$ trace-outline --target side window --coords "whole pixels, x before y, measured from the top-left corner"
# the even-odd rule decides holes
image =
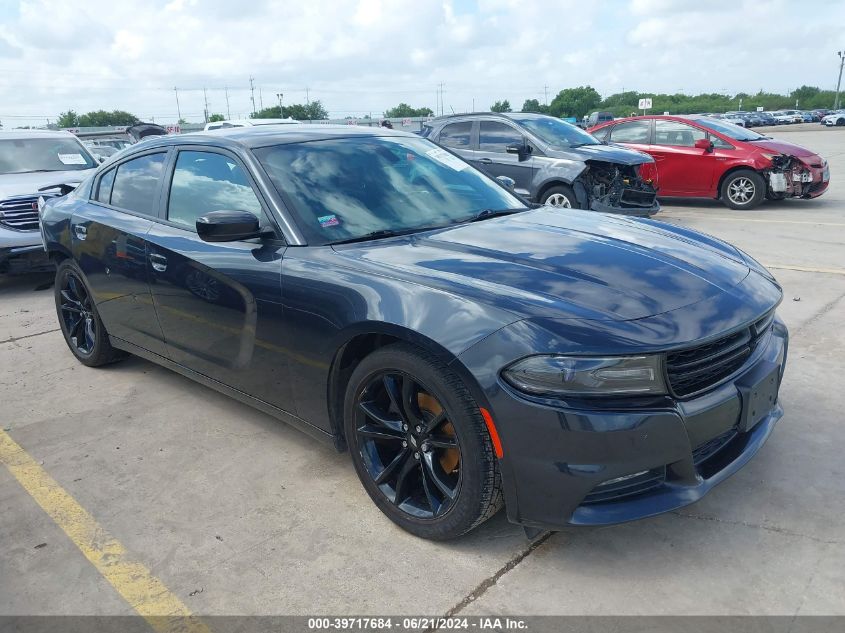
[[[608,126],[595,131],[590,133],[596,138],[600,140],[606,140],[613,126]]]
[[[111,205],[120,208],[149,215],[153,214],[153,207],[156,190],[162,175],[166,154],[158,153],[143,156],[126,162],[117,167],[111,194]]]
[[[522,134],[507,124],[491,121],[483,121],[480,123],[479,142],[479,150],[484,151],[505,153],[508,145],[524,143],[524,138]]]
[[[233,159],[221,154],[198,151],[180,151],[177,159],[170,190],[167,215],[169,221],[194,228],[197,218],[211,211],[226,210],[248,211],[256,215],[262,221],[264,217],[261,206],[243,170]]]
[[[439,135],[439,143],[445,146],[460,149],[465,149],[469,148],[471,139],[472,123],[470,120],[465,122],[457,122],[444,126]]]
[[[714,148],[723,149],[736,149],[732,145],[723,140],[716,136],[711,134],[710,139],[713,144]]]
[[[96,194],[94,198],[95,200],[104,204],[110,204],[110,200],[112,191],[113,184],[115,179],[116,169],[112,169],[107,172],[100,178]]]
[[[705,131],[680,122],[667,120],[657,120],[655,128],[655,144],[660,145],[690,147],[694,147],[695,141],[706,138],[706,133]]]
[[[630,121],[613,126],[609,138],[610,142],[645,144],[649,144],[650,125],[650,121]]]

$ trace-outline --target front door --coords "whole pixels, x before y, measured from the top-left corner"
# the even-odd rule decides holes
[[[535,169],[534,160],[530,154],[521,157],[517,154],[507,153],[507,146],[512,145],[526,145],[526,139],[518,129],[504,122],[481,120],[479,129],[478,148],[475,152],[472,160],[473,164],[493,177],[504,176],[514,179],[516,192],[527,197],[529,193]]]
[[[655,123],[654,139],[647,152],[655,158],[659,178],[660,196],[710,196],[716,165],[716,153],[695,147],[695,141],[707,138],[706,131],[678,121],[658,119]]]
[[[289,351],[283,346],[284,321],[281,303],[281,266],[285,245],[280,236],[231,242],[211,243],[200,240],[195,229],[196,218],[217,209],[249,211],[259,217],[260,223],[278,233],[245,167],[237,157],[222,150],[183,148],[178,150],[171,176],[163,194],[162,217],[149,231],[152,294],[167,345],[167,357],[182,366],[293,413],[288,371]]]
[[[163,336],[154,308],[148,282],[146,234],[152,226],[168,152],[160,150],[125,161],[102,173],[94,183],[90,200],[73,214],[70,227],[73,255],[84,273],[101,319],[110,335],[159,355],[165,356]]]

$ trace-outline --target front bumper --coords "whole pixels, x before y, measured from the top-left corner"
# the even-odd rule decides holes
[[[772,394],[763,411],[754,412],[754,425],[748,423],[748,408],[760,406],[747,387],[771,376],[779,386],[788,346],[788,334],[784,325],[777,319],[765,345],[761,345],[733,377],[699,396],[684,401],[664,396],[639,405],[623,402],[561,407],[549,402],[534,402],[505,388],[491,402],[494,420],[501,420],[505,429],[519,428],[517,435],[508,430],[502,438],[505,454],[502,465],[509,520],[533,528],[556,529],[569,525],[604,525],[644,518],[692,504],[747,463],[765,442],[784,410]]]
[[[0,273],[31,272],[48,269],[52,266],[44,250],[40,231],[25,231],[11,230],[0,226]]]

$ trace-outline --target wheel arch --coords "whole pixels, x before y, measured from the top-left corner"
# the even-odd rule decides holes
[[[393,344],[406,343],[433,355],[451,370],[456,373],[480,406],[489,406],[479,385],[471,373],[450,350],[423,334],[405,327],[388,323],[366,323],[347,333],[343,341],[338,347],[331,362],[327,384],[327,398],[331,428],[337,450],[342,452],[347,449],[343,421],[343,403],[349,379],[356,366],[367,356],[379,349]]]

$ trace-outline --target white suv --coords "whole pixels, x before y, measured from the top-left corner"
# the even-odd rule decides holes
[[[21,271],[44,263],[44,256],[39,228],[38,201],[39,196],[57,195],[59,190],[47,188],[63,185],[75,186],[92,173],[98,162],[74,135],[63,131],[16,130],[12,131],[0,131],[0,273]]]

